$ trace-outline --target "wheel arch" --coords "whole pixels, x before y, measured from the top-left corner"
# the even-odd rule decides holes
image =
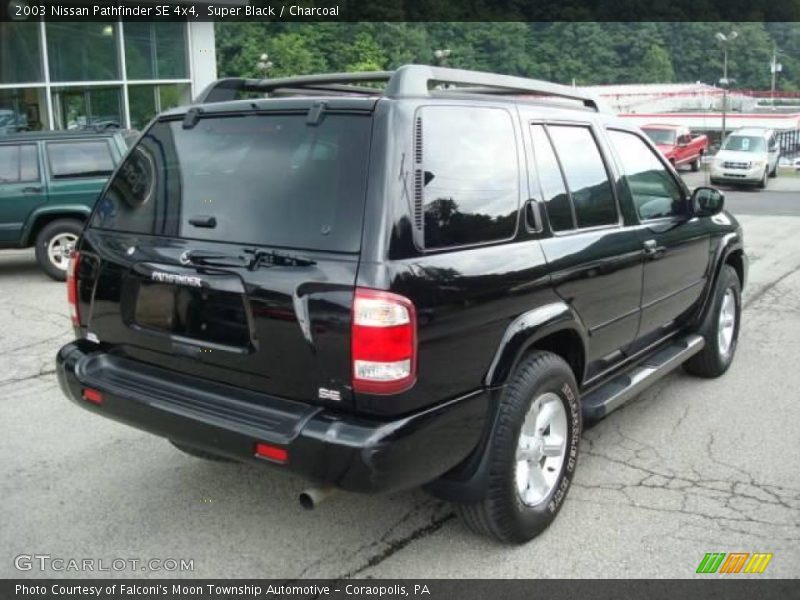
[[[582,322],[572,308],[565,301],[558,301],[536,308],[517,317],[506,329],[484,380],[486,386],[491,388],[503,385],[508,379],[524,356],[531,350],[546,350],[561,356],[572,368],[576,381],[580,384],[584,379],[587,338]]]
[[[708,280],[694,322],[695,327],[702,323],[709,309],[722,268],[726,265],[732,266],[736,272],[743,290],[747,280],[748,264],[747,258],[744,252],[742,237],[740,231],[735,231],[726,234],[721,238],[714,253],[712,262],[709,268]]]
[[[22,234],[21,245],[24,247],[29,247],[35,244],[36,238],[41,230],[50,223],[56,220],[63,219],[72,219],[84,223],[87,219],[91,211],[88,207],[80,206],[66,206],[38,211],[31,215],[26,224]]]

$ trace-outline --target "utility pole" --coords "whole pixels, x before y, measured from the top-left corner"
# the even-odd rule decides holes
[[[777,59],[779,52],[777,49],[777,45],[773,43],[773,53],[771,62],[770,66],[771,76],[771,96],[773,108],[774,111],[775,103],[776,81],[777,73],[782,70],[782,64],[778,63]]]
[[[715,36],[717,40],[721,42],[723,49],[723,76],[719,83],[723,86],[722,121],[721,143],[724,142],[726,134],[726,120],[729,83],[727,63],[728,65],[728,44],[738,37],[738,32],[732,30],[727,36],[719,32]]]

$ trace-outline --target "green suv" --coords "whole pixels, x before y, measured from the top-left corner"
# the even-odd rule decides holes
[[[58,280],[66,279],[67,259],[98,196],[112,171],[128,148],[121,132],[97,132],[89,130],[77,132],[52,131],[20,133],[0,136],[0,248],[23,248],[35,245],[37,261],[49,276]]]

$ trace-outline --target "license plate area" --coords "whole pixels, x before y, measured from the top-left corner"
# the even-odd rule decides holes
[[[197,287],[157,281],[138,275],[134,286],[134,302],[131,323],[135,328],[165,334],[201,345],[205,344],[245,349],[252,347],[250,321],[242,283],[236,275],[220,274],[214,276],[202,275],[203,285]]]

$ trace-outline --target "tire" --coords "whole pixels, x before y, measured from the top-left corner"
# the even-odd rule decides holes
[[[775,167],[770,171],[769,176],[771,178],[777,178],[778,174],[778,164],[776,163]]]
[[[762,177],[758,184],[759,189],[765,189],[767,188],[768,178],[768,167],[765,167],[765,169]]]
[[[41,229],[36,238],[35,252],[37,261],[46,274],[54,280],[62,281],[66,279],[68,256],[75,244],[83,228],[82,222],[72,219],[58,219],[47,224]]]
[[[215,462],[228,463],[234,463],[238,461],[232,459],[211,453],[177,442],[173,440],[169,440],[173,446],[184,453],[193,457]]]
[[[571,369],[563,359],[551,352],[533,352],[523,359],[506,388],[498,408],[498,420],[486,450],[489,454],[489,471],[484,498],[475,504],[456,504],[456,511],[466,526],[474,532],[503,542],[522,543],[530,540],[543,531],[555,518],[569,489],[575,471],[582,422],[577,385]],[[542,453],[545,440],[552,441],[561,437],[561,453],[547,457]],[[527,439],[538,448],[517,448],[524,427]],[[530,452],[537,457],[529,459],[535,466],[518,456],[520,452]]]
[[[702,155],[699,155],[691,164],[691,171],[694,172],[698,172],[700,171]]]
[[[684,365],[685,370],[691,374],[706,378],[719,377],[727,371],[733,361],[737,345],[741,319],[741,285],[735,269],[729,265],[724,265],[720,274],[709,311],[698,333],[704,337],[705,343],[703,350],[689,359]],[[727,336],[722,330],[729,327]],[[728,302],[733,302],[732,307]],[[729,322],[732,317],[733,323]]]

